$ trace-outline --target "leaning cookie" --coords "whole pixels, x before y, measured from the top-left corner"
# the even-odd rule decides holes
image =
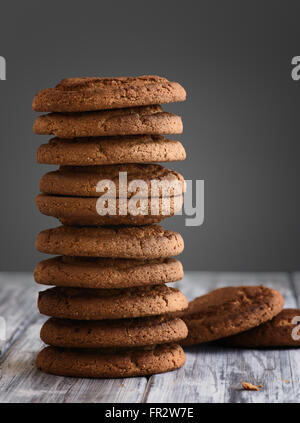
[[[38,306],[40,313],[48,316],[66,319],[85,320],[123,319],[159,315],[180,311],[188,308],[188,303],[182,292],[175,288],[171,288],[164,285],[105,290],[105,289],[74,288],[56,287],[48,289],[39,293],[38,302]]]
[[[95,77],[70,78],[64,79],[54,88],[43,89],[37,93],[33,100],[33,110],[40,112],[76,112],[97,110],[123,108],[137,106],[150,105],[160,103],[168,103],[186,100],[186,93],[183,87],[177,82],[170,82],[165,78],[154,75],[147,75],[149,76],[105,78]]]
[[[63,376],[77,377],[98,378],[117,378],[124,377],[143,376],[175,370],[183,366],[185,362],[185,355],[181,347],[175,344],[138,348],[118,352],[114,351],[96,350],[68,349],[52,347],[46,347],[39,353],[36,359],[36,365],[41,371],[52,374]]]
[[[188,332],[186,325],[180,318],[172,318],[165,316],[156,316],[152,317],[115,320],[91,321],[79,321],[51,318],[45,322],[41,330],[41,337],[42,341],[49,345],[66,348],[125,348],[138,347],[178,342],[186,337]]]
[[[47,164],[80,166],[97,165],[108,165],[124,163],[144,163],[181,161],[186,158],[185,150],[182,144],[178,141],[168,139],[160,135],[135,135],[137,136],[117,137],[94,137],[88,138],[66,139],[52,138],[47,144],[43,144],[39,147],[36,157],[38,163]]]
[[[222,345],[230,347],[252,348],[283,347],[300,347],[300,332],[299,328],[300,316],[300,309],[284,309],[276,316],[271,320],[255,328],[239,334],[223,339],[219,341]]]
[[[178,281],[183,278],[183,267],[179,260],[172,258],[149,260],[139,260],[100,258],[95,258],[71,257],[64,256],[60,257],[56,257],[41,261],[36,267],[34,271],[34,278],[37,283],[45,285],[50,285],[71,287],[92,288],[112,289],[117,288],[126,288],[138,286],[157,285]]]
[[[217,289],[190,302],[188,309],[178,315],[186,322],[189,331],[188,336],[181,344],[186,346],[203,343],[227,337],[253,328],[271,319],[278,314],[283,309],[284,300],[280,292],[264,286],[242,286],[238,287],[228,287]]]
[[[118,258],[139,259],[153,259],[164,258],[178,255],[184,250],[184,242],[180,234],[169,230],[164,230],[160,225],[149,225],[151,226],[129,227],[85,227],[63,226],[42,231],[37,237],[36,246],[37,250],[44,253],[71,256],[96,257]]]
[[[96,112],[74,113],[52,113],[40,116],[35,120],[33,128],[34,133],[42,135],[54,135],[60,138],[94,137],[103,136],[128,135],[150,134],[154,135],[163,134],[181,134],[183,130],[183,125],[180,117],[172,113],[164,112],[159,105],[134,108],[107,110]]]

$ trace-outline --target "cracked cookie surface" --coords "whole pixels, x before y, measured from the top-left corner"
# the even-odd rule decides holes
[[[179,196],[163,199],[142,199],[138,208],[134,207],[132,214],[130,206],[130,200],[125,200],[125,204],[126,214],[122,215],[120,212],[120,200],[116,198],[115,205],[110,213],[106,206],[100,205],[100,209],[101,213],[98,212],[97,202],[97,198],[93,197],[75,197],[48,195],[39,194],[35,199],[37,207],[42,214],[57,218],[63,225],[78,226],[109,226],[118,225],[139,226],[155,224],[160,222],[165,218],[173,216],[177,211],[181,210],[183,202],[183,196]],[[124,210],[124,202],[121,209]],[[154,206],[154,212],[152,212],[152,206]],[[102,210],[106,213],[102,216]]]
[[[46,144],[42,144],[39,148],[36,155],[37,162],[43,164],[68,165],[78,166],[99,165],[107,165],[125,163],[141,163],[164,162],[180,161],[186,158],[185,150],[182,144],[178,141],[168,139],[160,135],[135,135],[137,136],[117,137],[97,137],[70,139],[53,138]]]
[[[141,259],[152,259],[169,257],[178,255],[184,250],[184,243],[180,234],[176,232],[164,229],[158,225],[148,225],[150,226],[132,227],[80,227],[62,226],[42,231],[37,237],[36,246],[37,250],[44,253],[53,254],[59,254],[69,256],[98,257],[118,258]]]
[[[183,310],[187,308],[188,302],[182,292],[175,288],[171,288],[164,285],[154,285],[156,286],[139,287],[119,289],[101,289],[54,287],[46,290],[39,293],[38,302],[38,306],[40,313],[48,316],[67,319],[84,320],[100,320],[130,318],[160,315]]]
[[[152,347],[137,348],[129,350],[116,352],[101,350],[92,350],[86,351],[75,349],[67,349],[52,347],[46,347],[39,353],[36,360],[36,364],[39,369],[47,373],[64,376],[100,378],[115,378],[124,377],[143,376],[170,371],[182,367],[185,362],[185,355],[183,349],[177,344],[163,345]]]
[[[95,112],[75,113],[51,113],[37,117],[34,123],[33,129],[34,133],[42,135],[54,135],[60,138],[95,137],[102,136],[131,135],[152,134],[150,135],[181,134],[183,130],[183,125],[180,116],[163,111],[159,105],[150,106],[122,109],[107,110]]]
[[[186,93],[183,87],[177,82],[170,82],[165,78],[154,75],[145,75],[147,76],[131,77],[103,78],[99,77],[73,78],[68,78],[64,79],[54,88],[49,88],[39,91],[34,97],[32,106],[34,111],[41,112],[75,112],[97,110],[121,108],[148,105],[160,103],[168,103],[186,100]]]
[[[47,194],[83,197],[97,197],[103,195],[105,187],[100,186],[101,192],[97,187],[100,182],[109,180],[114,183],[117,198],[131,197],[137,193],[143,198],[148,198],[151,194],[151,184],[154,180],[162,184],[170,184],[170,194],[181,195],[184,189],[184,177],[177,172],[166,168],[157,164],[121,164],[117,165],[108,165],[104,166],[100,165],[92,166],[62,166],[57,170],[46,173],[41,179],[39,185],[40,192]],[[130,183],[137,180],[143,181],[145,188],[141,186],[138,191],[135,187],[130,188]],[[125,189],[124,192],[120,190],[120,174],[126,173]],[[161,191],[157,190],[157,194],[154,192],[151,197],[162,197]]]
[[[185,338],[188,332],[185,324],[182,319],[163,316],[151,317],[116,320],[90,321],[79,321],[51,318],[45,322],[41,330],[41,340],[47,344],[58,347],[73,348],[124,348],[137,347],[177,342]]]

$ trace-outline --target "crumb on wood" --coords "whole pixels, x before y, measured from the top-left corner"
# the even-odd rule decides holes
[[[252,384],[247,382],[242,382],[242,386],[244,390],[256,391],[260,391],[259,390],[258,386]]]

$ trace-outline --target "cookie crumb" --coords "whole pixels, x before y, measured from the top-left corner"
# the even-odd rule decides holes
[[[258,385],[259,388],[263,388],[265,386],[261,384]]]
[[[259,391],[259,388],[257,386],[247,382],[242,382],[242,386],[244,390],[257,391]]]
[[[288,380],[284,380],[285,383],[290,383],[290,381]]]

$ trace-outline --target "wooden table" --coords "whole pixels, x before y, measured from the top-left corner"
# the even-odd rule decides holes
[[[36,369],[34,363],[35,356],[42,346],[39,336],[39,330],[45,318],[39,315],[36,305],[36,298],[39,288],[34,282],[30,273],[0,273],[1,296],[0,301],[0,315],[5,318],[7,327],[6,340],[1,343],[0,372],[0,403],[23,402],[91,402],[96,403],[157,402],[161,403],[178,402],[196,403],[265,402],[275,403],[282,402],[300,402],[300,349],[243,350],[218,348],[210,346],[197,347],[186,349],[187,363],[182,369],[170,373],[146,377],[111,380],[95,380],[67,378],[45,375]],[[179,286],[189,299],[203,294],[214,288],[229,285],[250,285],[263,284],[279,290],[283,293],[287,307],[299,307],[300,291],[300,273],[293,274],[283,273],[224,273],[186,272],[185,278],[174,286]],[[242,390],[241,381],[251,382],[257,385],[262,384],[263,388],[258,392]]]

